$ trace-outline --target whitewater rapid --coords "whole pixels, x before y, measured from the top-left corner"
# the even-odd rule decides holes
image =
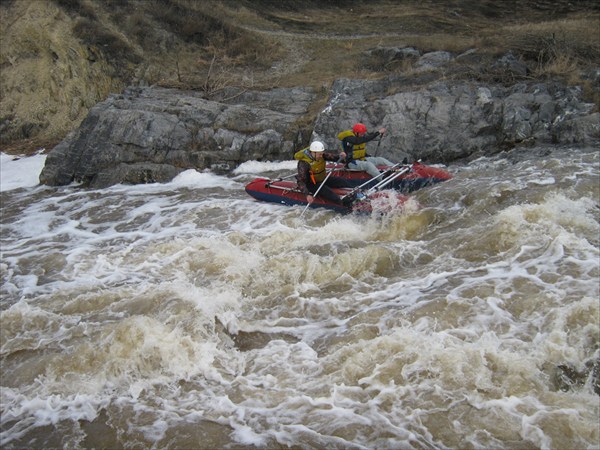
[[[448,167],[454,179],[411,194],[419,208],[382,216],[364,217],[311,209],[301,218],[302,208],[257,202],[244,192],[244,185],[255,177],[293,174],[294,162],[248,162],[228,177],[188,170],[169,183],[87,190],[75,185],[53,188],[36,184],[45,156],[22,157],[1,156],[0,356],[2,365],[0,443],[3,448],[107,448],[414,449],[447,448],[600,449],[599,429],[600,159],[594,148],[529,148]]]

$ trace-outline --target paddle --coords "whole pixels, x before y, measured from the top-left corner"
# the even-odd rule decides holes
[[[383,135],[384,134],[380,134],[378,141],[378,142],[374,155],[376,157],[380,146]]]
[[[269,186],[273,183],[279,181],[283,181],[283,180],[291,178],[296,176],[297,174],[298,173],[294,173],[288,176],[282,177],[281,177],[274,179],[273,179],[266,184],[268,186]]]
[[[335,163],[335,164],[333,169],[330,170],[327,175],[314,194],[312,194],[313,198],[315,198],[318,194],[323,186],[334,171],[337,170],[337,165],[339,162],[341,158]],[[311,204],[309,203],[308,203],[302,212],[300,216],[301,217],[302,217]]]

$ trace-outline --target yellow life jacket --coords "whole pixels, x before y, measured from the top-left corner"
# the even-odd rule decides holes
[[[365,160],[367,154],[366,147],[366,142],[358,145],[353,145],[352,152],[352,159],[357,160]],[[345,138],[351,136],[356,136],[352,130],[347,130],[339,133],[337,137],[341,141]]]
[[[309,147],[304,149],[300,150],[294,154],[294,159],[303,161],[307,162],[310,166],[310,176],[313,183],[316,184],[321,182],[325,179],[326,175],[326,162],[324,158],[314,159],[310,153]]]

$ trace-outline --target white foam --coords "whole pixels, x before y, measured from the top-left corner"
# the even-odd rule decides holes
[[[184,187],[200,189],[218,187],[226,189],[240,189],[240,184],[225,177],[217,175],[209,171],[200,172],[192,169],[189,169],[179,174],[168,184],[175,187]]]
[[[277,161],[273,162],[257,161],[248,161],[243,163],[236,168],[233,172],[235,174],[254,174],[271,171],[289,170],[293,170],[297,167],[297,162],[293,160],[287,161]]]
[[[235,445],[380,448],[507,448],[512,445],[555,448],[593,448],[597,441],[597,397],[589,380],[564,392],[553,384],[556,367],[564,363],[583,373],[598,354],[598,273],[597,168],[581,162],[572,181],[562,175],[561,165],[542,166],[527,162],[504,171],[505,161],[482,161],[466,168],[452,181],[414,194],[427,210],[398,217],[358,217],[314,209],[300,220],[302,209],[255,201],[243,191],[243,183],[207,172],[186,171],[170,183],[82,191],[71,187],[3,193],[13,209],[2,225],[2,349],[8,386],[2,388],[2,444],[17,446],[44,433],[37,427],[60,423],[60,437],[81,435],[82,421],[109,419],[98,427],[118,427],[119,438],[137,447],[185,447],[207,435],[217,449]],[[240,174],[281,169],[289,164],[252,162]],[[91,426],[86,444],[100,446],[104,441]],[[40,446],[53,444],[39,437]]]
[[[37,186],[39,183],[39,176],[45,164],[46,155],[41,154],[37,154],[33,156],[13,156],[2,153],[0,155],[0,192],[29,187]]]

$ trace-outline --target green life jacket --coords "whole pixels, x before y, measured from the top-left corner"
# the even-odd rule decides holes
[[[358,145],[353,145],[351,158],[355,160],[365,160],[367,154],[366,147],[366,142]],[[347,131],[340,132],[337,137],[341,141],[345,138],[351,136],[356,136],[352,130],[345,130]]]
[[[325,179],[326,175],[326,162],[324,158],[314,159],[311,154],[309,148],[304,149],[300,150],[294,154],[294,159],[307,162],[310,166],[310,176],[313,183],[316,184],[321,182]]]

